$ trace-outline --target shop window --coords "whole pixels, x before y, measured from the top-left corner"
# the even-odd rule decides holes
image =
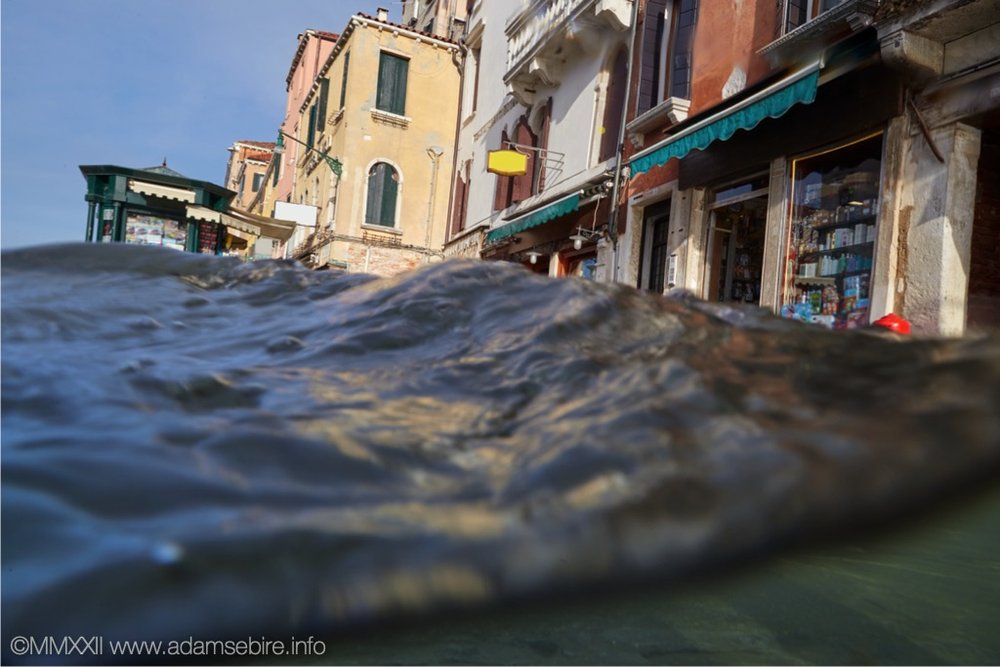
[[[378,85],[376,99],[376,109],[399,115],[405,115],[405,104],[407,87],[408,67],[409,59],[383,52],[380,55],[378,78]]]
[[[126,219],[126,226],[125,243],[141,245],[154,245],[172,248],[182,251],[186,249],[187,237],[187,224],[181,221],[149,215],[129,213]]]
[[[868,324],[872,269],[878,209],[882,142],[881,134],[839,148],[799,158],[792,162],[792,206],[787,247],[781,312],[783,316],[841,329],[855,328]]]
[[[365,218],[365,224],[389,227],[395,227],[399,177],[395,169],[386,162],[378,162],[369,171],[367,187],[367,202]]]
[[[642,241],[640,251],[639,283],[637,287],[657,293],[663,293],[668,284],[667,273],[669,259],[668,255],[670,200],[647,207],[644,212]]]
[[[784,17],[785,21],[784,32],[788,33],[823,13],[841,4],[844,0],[785,0]]]
[[[692,49],[698,10],[698,0],[648,0],[642,38],[642,48],[640,66],[640,80],[637,113],[642,114],[669,98],[690,99]]]

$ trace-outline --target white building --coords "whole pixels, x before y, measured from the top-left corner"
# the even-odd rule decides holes
[[[610,280],[612,253],[606,240],[614,175],[620,150],[633,9],[631,0],[524,0],[518,3],[478,1],[471,3],[465,41],[466,51],[451,220],[445,254],[520,261],[533,270],[554,276],[575,275]],[[527,155],[527,172],[518,176],[502,176],[486,171],[489,152],[509,148]]]

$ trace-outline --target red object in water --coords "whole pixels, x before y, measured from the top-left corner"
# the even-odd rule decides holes
[[[891,313],[877,320],[873,324],[877,326],[883,327],[895,333],[907,335],[910,334],[911,326],[909,322],[903,318],[893,313]]]

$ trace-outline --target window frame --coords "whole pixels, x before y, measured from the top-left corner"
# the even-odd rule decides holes
[[[401,197],[402,174],[397,165],[384,158],[378,158],[369,165],[367,172],[365,190],[365,208],[363,220],[363,226],[383,229],[399,229],[399,217]],[[377,215],[372,208],[373,201],[372,180],[376,175],[378,168],[384,165],[388,171],[383,176],[382,189],[379,193],[380,200]],[[393,197],[391,206],[388,212],[391,216],[391,224],[386,224],[387,207],[385,197],[385,184],[391,180],[393,184]]]
[[[406,107],[406,101],[408,90],[408,74],[410,62],[410,57],[405,55],[380,49],[379,56],[379,65],[376,83],[376,91],[374,108],[380,111],[405,117]],[[395,80],[392,88],[387,88],[387,66],[389,62],[398,63],[392,66],[397,68],[393,74]],[[386,100],[386,95],[392,99]],[[397,90],[401,87],[402,91]]]

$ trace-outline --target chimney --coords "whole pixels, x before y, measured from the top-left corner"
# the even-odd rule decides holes
[[[386,22],[388,21],[388,9],[380,7],[377,10],[377,17],[379,21]]]

